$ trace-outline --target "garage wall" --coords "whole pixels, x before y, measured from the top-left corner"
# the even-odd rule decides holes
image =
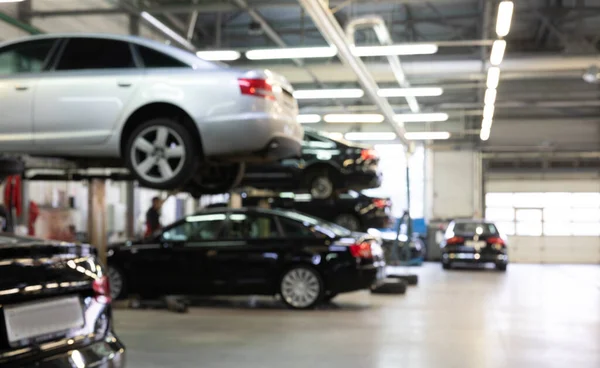
[[[430,161],[432,178],[428,181],[433,187],[431,203],[431,219],[438,219],[481,217],[481,171],[480,156],[478,152],[472,151],[436,151],[431,152],[432,157]]]
[[[520,223],[516,212],[514,220],[506,221],[508,225],[510,252],[509,257],[512,262],[535,263],[587,263],[596,264],[600,263],[600,174],[596,173],[515,174],[506,173],[486,176],[486,217],[496,221],[503,216],[501,212],[490,213],[490,209],[509,203],[509,198],[498,203],[488,196],[500,193],[520,197],[519,201],[514,201],[510,208],[515,211],[520,211],[526,215],[528,211],[532,215],[539,214],[542,218],[543,224],[541,228],[536,227],[539,220],[533,219],[528,230],[527,220],[523,221],[522,232],[543,232],[541,236],[515,234],[519,231],[509,222]],[[560,232],[575,232],[583,235],[565,235]],[[497,222],[502,230],[502,222]],[[511,210],[507,210],[509,216]]]

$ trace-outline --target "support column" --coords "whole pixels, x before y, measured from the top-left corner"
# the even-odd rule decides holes
[[[106,207],[105,195],[106,191],[106,184],[105,180],[97,179],[93,179],[89,181],[88,188],[88,231],[89,243],[97,248],[99,257],[102,262],[106,265],[107,241],[107,230]]]
[[[135,220],[136,216],[135,211],[136,207],[135,206],[136,202],[135,197],[135,182],[129,180],[126,184],[125,196],[126,212],[126,221],[125,234],[127,238],[133,238],[135,234]]]
[[[24,176],[21,176],[21,215],[17,221],[17,224],[28,228],[29,218],[29,204],[30,200],[29,189],[29,181],[24,178]]]

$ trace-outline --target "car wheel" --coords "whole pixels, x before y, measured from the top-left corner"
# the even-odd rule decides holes
[[[285,304],[294,309],[309,309],[313,307],[323,299],[324,293],[323,281],[317,271],[311,268],[304,266],[296,266],[289,269],[283,276],[280,283],[280,294]]]
[[[387,280],[382,284],[372,288],[371,292],[375,294],[402,294],[406,293],[407,289],[407,284],[404,280],[396,279]]]
[[[198,150],[191,135],[184,126],[170,119],[164,118],[157,118],[142,124],[134,130],[129,139],[125,153],[128,167],[142,186],[161,190],[176,189],[185,185],[192,177],[198,162]]]
[[[334,222],[339,225],[349,230],[354,231],[360,231],[361,229],[361,224],[359,219],[357,216],[350,214],[341,214],[335,218]]]
[[[219,164],[206,162],[201,164],[198,170],[190,184],[190,193],[194,196],[199,196],[205,194],[220,194],[229,192],[240,184],[245,172],[245,163],[227,163]]]
[[[496,268],[498,271],[502,271],[503,272],[507,270],[507,264],[496,264]]]
[[[114,300],[122,299],[126,296],[125,285],[125,280],[121,271],[114,267],[108,266],[108,274],[111,297]]]
[[[336,188],[331,173],[327,170],[320,170],[307,175],[308,190],[312,197],[318,199],[325,199],[329,198],[333,195]]]

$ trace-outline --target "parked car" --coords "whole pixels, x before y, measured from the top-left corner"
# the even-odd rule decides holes
[[[108,280],[104,267],[98,262],[94,249],[89,246],[60,242],[53,242],[23,237],[0,234],[0,367],[123,367],[125,363],[125,347],[113,332],[111,301]]]
[[[120,298],[130,294],[152,297],[167,295],[281,295],[281,299],[290,307],[300,309],[310,308],[322,301],[331,299],[340,293],[369,288],[381,282],[385,276],[385,264],[380,243],[368,234],[355,233],[334,224],[303,214],[290,211],[253,208],[231,209],[215,208],[186,217],[165,228],[150,239],[109,246],[108,261],[113,298]]]
[[[3,152],[76,159],[81,166],[127,166],[135,178],[144,186],[159,189],[179,189],[183,187],[203,193],[225,192],[241,180],[245,161],[266,161],[298,156],[300,152],[303,130],[296,120],[298,109],[291,86],[285,78],[268,70],[238,70],[218,63],[202,60],[192,53],[146,39],[130,36],[82,34],[53,34],[35,36],[0,44],[0,88],[3,92],[0,102],[0,134]]]
[[[379,158],[376,151],[367,146],[360,145],[341,139],[334,139],[323,133],[309,129],[305,129],[301,158],[295,158],[264,164],[252,164],[248,165],[244,176],[241,185],[264,189],[269,189],[281,191],[308,192],[315,198],[322,199],[330,198],[337,193],[349,190],[358,190],[379,187],[381,183],[381,178],[378,168]]]
[[[507,246],[507,241],[505,236],[501,234],[493,223],[479,220],[456,220],[450,222],[445,233],[444,238],[440,245],[442,249],[442,264],[444,269],[450,269],[453,264],[460,263],[480,264],[493,263],[498,270],[505,271],[508,263]]]
[[[349,191],[329,199],[318,199],[309,194],[296,194],[284,192],[278,197],[247,196],[242,192],[242,205],[247,206],[258,206],[260,201],[266,201],[271,208],[289,209],[308,214],[336,224],[352,231],[366,232],[370,228],[387,228],[392,223],[391,210],[391,202],[389,198],[371,197],[355,191]],[[208,207],[227,207],[226,203],[218,203]]]

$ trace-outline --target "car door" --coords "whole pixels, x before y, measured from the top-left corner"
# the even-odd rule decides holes
[[[4,152],[13,151],[11,152],[27,153],[31,152],[33,127],[33,104],[36,88],[40,77],[46,75],[44,71],[58,40],[49,38],[22,42],[12,44],[0,49],[0,142]]]
[[[221,236],[224,230],[226,217],[225,213],[202,213],[185,217],[184,219],[165,229],[160,237],[161,246],[165,255],[163,262],[170,273],[163,281],[163,287],[168,290],[170,294],[182,294],[197,295],[206,294],[210,289],[210,276],[207,270],[207,252],[214,247],[220,247],[224,241]]]
[[[34,142],[36,146],[56,151],[69,152],[75,147],[87,148],[91,145],[99,145],[105,142],[116,130],[120,121],[124,120],[124,112],[135,93],[139,89],[144,73],[135,60],[132,46],[125,41],[97,38],[82,38],[69,38],[62,46],[51,74],[40,80],[35,96],[34,105]]]
[[[232,211],[229,215],[227,230],[222,238],[226,240],[217,246],[210,248],[207,253],[207,262],[211,275],[213,294],[257,294],[270,293],[280,264],[282,263],[283,239],[280,228],[272,214],[256,211]]]

